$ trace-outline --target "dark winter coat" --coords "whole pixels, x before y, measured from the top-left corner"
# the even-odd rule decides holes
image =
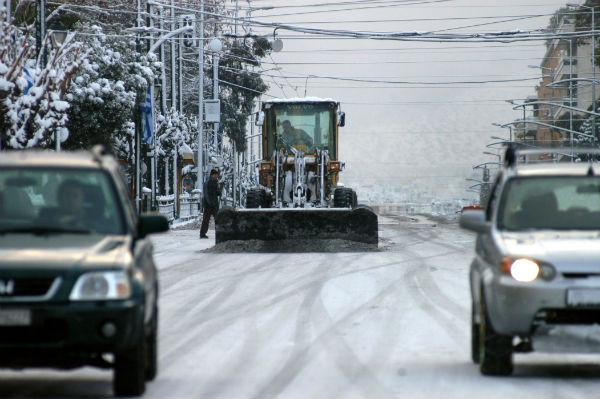
[[[209,179],[204,183],[203,190],[203,204],[204,208],[210,208],[219,209],[219,203],[218,196],[220,196],[220,189],[218,181],[216,178],[209,177]]]

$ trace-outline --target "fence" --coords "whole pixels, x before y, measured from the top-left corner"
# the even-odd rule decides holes
[[[427,214],[441,216],[456,217],[464,205],[472,205],[472,201],[466,200],[452,200],[450,201],[434,201],[426,203],[416,203],[410,202],[391,204],[368,204],[373,208],[375,212],[382,215],[389,214],[411,215],[420,214]]]
[[[200,194],[196,194],[190,195],[182,192],[179,197],[179,205],[180,203],[179,215],[176,214],[175,200],[174,195],[162,196],[157,197],[159,212],[165,216],[171,222],[176,219],[185,220],[189,220],[197,217],[200,213]]]

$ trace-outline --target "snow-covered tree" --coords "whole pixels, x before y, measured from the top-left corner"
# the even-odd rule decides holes
[[[260,58],[265,56],[270,47],[267,40],[263,38],[251,38],[243,41],[237,40],[229,43],[226,51],[220,59],[219,66],[219,79],[225,83],[221,84],[219,96],[221,100],[222,124],[223,130],[232,141],[236,142],[236,149],[242,153],[246,148],[246,128],[248,119],[254,109],[256,99],[269,88],[263,81],[261,75],[248,69],[248,66],[260,66]]]
[[[69,35],[63,45],[56,49],[51,48],[48,38],[44,44],[47,52],[47,64],[42,64],[40,57],[35,58],[36,53],[35,42],[29,30],[23,31],[11,23],[7,23],[4,12],[0,16],[0,129],[3,133],[1,140],[2,148],[17,148],[48,147],[54,145],[56,137],[63,138],[68,135],[66,126],[69,103],[62,99],[72,77],[86,57],[87,53],[81,49],[81,43],[75,40],[73,34]]]
[[[181,113],[174,109],[172,109],[164,115],[158,115],[156,123],[156,148],[159,156],[169,156],[184,143],[194,148],[193,144],[197,142],[198,133],[197,122],[197,118]]]
[[[134,121],[139,113],[138,105],[142,102],[147,88],[155,79],[157,70],[160,66],[154,55],[139,54],[136,50],[135,40],[109,38],[103,34],[101,27],[93,26],[85,30],[94,32],[85,41],[85,45],[89,48],[90,54],[74,78],[66,96],[70,104],[68,126],[71,136],[66,149],[88,148],[97,143],[103,144],[122,159],[130,159],[133,153],[134,143]]]

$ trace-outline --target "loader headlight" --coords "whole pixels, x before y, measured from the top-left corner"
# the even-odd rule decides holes
[[[511,275],[516,280],[520,282],[531,282],[535,280],[539,277],[548,281],[554,278],[556,274],[554,267],[550,265],[526,258],[511,258],[507,257],[502,260],[501,269],[504,272]]]
[[[123,271],[105,271],[103,272],[91,272],[81,275],[76,282],[70,295],[70,300],[76,301],[95,300],[106,300],[125,299],[130,297],[131,293],[131,285],[128,275]]]
[[[329,165],[329,170],[332,172],[336,172],[341,170],[341,166],[340,162],[331,162]]]
[[[269,172],[272,171],[272,164],[270,163],[262,163],[261,166],[261,171],[265,172]]]

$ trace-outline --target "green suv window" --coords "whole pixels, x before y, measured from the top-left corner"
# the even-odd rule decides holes
[[[112,234],[125,234],[120,204],[115,198],[115,189],[105,172],[93,169],[53,168],[24,168],[0,168],[0,231],[35,231],[87,233]]]

